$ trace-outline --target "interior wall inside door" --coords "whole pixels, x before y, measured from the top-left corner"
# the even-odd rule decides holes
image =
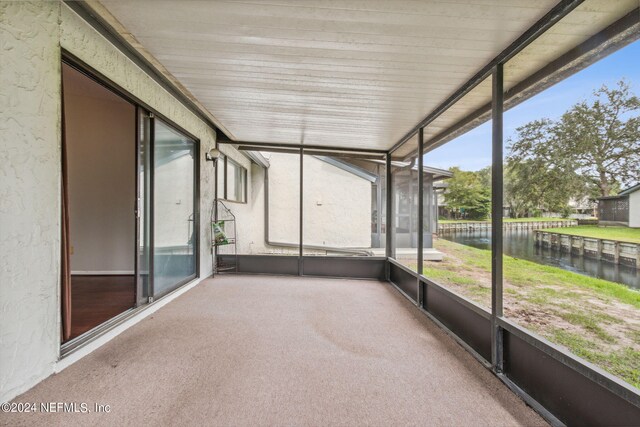
[[[134,105],[67,64],[63,64],[63,76],[69,206],[69,221],[72,307],[71,312],[71,338],[76,337],[134,306],[136,290],[135,279],[136,257],[135,207],[136,197],[136,113]]]

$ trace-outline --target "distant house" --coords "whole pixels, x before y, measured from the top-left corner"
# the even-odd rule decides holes
[[[606,226],[618,225],[636,228],[640,228],[640,184],[638,184],[621,192],[615,196],[603,197],[599,199],[598,210],[599,224]]]
[[[571,198],[568,202],[569,214],[568,218],[573,219],[589,219],[597,217],[597,200],[586,197],[581,198]],[[535,217],[539,216],[553,218],[562,217],[564,213],[559,211],[548,210],[541,208],[530,210],[524,217]],[[507,218],[511,218],[513,215],[512,207],[506,203],[503,207],[503,217]]]
[[[588,197],[583,197],[581,198],[571,198],[568,203],[568,207],[570,210],[569,218],[576,219],[587,219],[597,217],[597,208],[598,204],[597,201]],[[544,211],[542,213],[542,217],[558,217],[562,216],[562,212]]]
[[[572,198],[569,202],[569,206],[572,211],[570,218],[584,219],[588,218],[592,218],[596,216],[597,212],[597,204],[594,199],[588,197],[584,197],[579,199]]]

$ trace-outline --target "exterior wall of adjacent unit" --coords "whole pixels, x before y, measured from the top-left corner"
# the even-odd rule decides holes
[[[211,271],[208,221],[214,195],[214,175],[211,163],[204,160],[204,154],[215,145],[216,135],[212,129],[173,97],[95,30],[61,2],[0,2],[0,28],[2,32],[0,103],[0,126],[3,148],[0,152],[0,197],[2,201],[0,212],[0,257],[2,264],[0,273],[0,402],[10,399],[54,372],[60,349],[60,235],[61,123],[61,47],[199,139],[201,143],[200,200],[200,277],[206,277]]]
[[[270,164],[268,169],[251,161],[243,154],[230,145],[222,144],[219,148],[222,153],[239,164],[247,170],[247,203],[222,201],[236,216],[237,254],[279,254],[298,255],[298,249],[292,246],[299,242],[299,157],[296,155],[268,153],[263,153]],[[219,253],[227,253],[233,248],[221,247]],[[269,208],[267,213],[265,197],[269,199]],[[277,242],[272,246],[267,241]],[[269,232],[264,228],[269,224]]]
[[[300,164],[298,155],[274,153],[266,153],[265,155],[268,159],[270,164],[268,172],[269,178],[268,199],[269,213],[268,211],[269,228],[268,233],[270,241],[280,243],[296,245],[299,243],[299,223],[300,201],[299,197],[300,183]],[[297,249],[291,249],[292,253],[297,253]]]
[[[629,227],[640,228],[640,189],[629,194]]]
[[[305,156],[304,163],[304,244],[342,248],[371,248],[372,196],[372,182],[312,156]]]
[[[247,203],[223,202],[236,216],[237,248],[238,254],[298,254],[300,201],[299,197],[300,177],[299,155],[294,154],[262,153],[269,163],[268,169],[256,164],[230,145],[225,144],[220,146],[221,153],[247,169]],[[312,156],[304,156],[304,241],[307,246],[335,248],[370,248],[371,244],[372,184],[367,180]],[[328,254],[326,249],[305,249],[306,253]],[[228,253],[229,248],[220,247],[219,254]],[[268,197],[268,210],[266,210],[265,197]],[[268,183],[264,180],[268,173]]]
[[[304,156],[304,187],[303,191],[304,243],[315,248],[305,248],[306,253],[326,254],[332,252],[320,248],[371,248],[372,185],[370,181],[312,156]],[[297,244],[299,240],[299,228],[298,221],[300,201],[297,193],[299,186],[299,159],[295,156],[272,153],[269,157],[269,209],[268,214],[269,240],[272,244],[260,249],[267,253],[287,251],[278,243]],[[255,247],[253,253],[259,253]]]

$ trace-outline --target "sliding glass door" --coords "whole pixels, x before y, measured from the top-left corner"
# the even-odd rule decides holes
[[[66,353],[119,322],[133,308],[143,306],[196,278],[198,270],[198,169],[199,141],[162,118],[121,89],[101,80],[97,74],[71,58],[64,57],[61,67],[64,90],[62,94],[63,120],[61,139],[63,150],[61,169],[63,174],[61,198],[64,202],[61,230],[63,240],[61,269],[64,273],[61,282],[62,355]]]
[[[158,119],[154,119],[153,124],[153,272],[153,296],[157,298],[196,277],[197,218],[196,199],[196,142]]]

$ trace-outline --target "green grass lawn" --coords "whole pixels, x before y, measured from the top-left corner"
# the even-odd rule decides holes
[[[561,228],[544,229],[544,231],[587,237],[605,239],[622,241],[634,243],[640,243],[640,228],[616,227],[608,227],[588,226],[580,226]]]
[[[504,218],[502,222],[538,222],[561,221],[565,221],[572,220],[567,218],[551,217],[534,217],[532,218]],[[447,224],[454,223],[480,222],[489,222],[492,220],[488,219],[486,220],[481,220],[477,221],[471,220],[438,220],[439,223]]]
[[[504,269],[504,304],[506,317],[555,343],[565,346],[575,354],[611,373],[618,376],[636,387],[640,387],[640,293],[623,285],[516,258],[505,256],[503,261]],[[435,248],[446,254],[443,262],[425,262],[424,275],[488,308],[491,303],[491,252],[455,243],[438,238],[434,243]]]

